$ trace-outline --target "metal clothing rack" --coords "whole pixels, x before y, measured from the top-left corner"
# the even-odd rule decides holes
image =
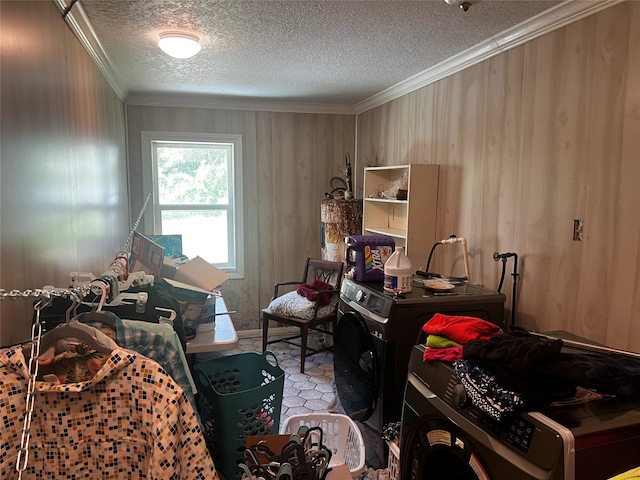
[[[133,225],[125,245],[122,250],[126,252],[131,252],[132,243],[135,232],[141,220],[148,203],[151,197],[152,191],[149,191],[144,203],[138,215],[138,216]]]
[[[147,196],[143,205],[131,229],[126,242],[122,249],[117,252],[114,261],[109,266],[107,270],[103,275],[112,275],[121,280],[127,280],[130,265],[129,262],[131,254],[133,238],[146,208],[151,197],[152,192],[150,191]]]
[[[29,290],[12,290],[7,293],[4,289],[0,289],[0,301],[7,299],[13,300],[34,298],[40,300],[33,305],[37,315],[32,326],[30,357],[28,363],[28,373],[27,395],[25,401],[25,414],[21,438],[21,442],[16,464],[16,470],[20,480],[28,464],[28,457],[31,425],[35,403],[35,387],[39,364],[38,360],[42,335],[42,325],[40,321],[40,311],[48,306],[56,297],[75,298],[82,298],[88,295],[96,285],[90,284],[76,288],[63,289],[53,288],[48,288]]]
[[[28,378],[27,395],[25,401],[25,414],[21,438],[21,442],[16,464],[16,470],[18,474],[18,480],[22,479],[23,472],[27,469],[31,425],[35,403],[35,387],[39,364],[38,359],[40,352],[42,333],[42,325],[40,319],[40,311],[50,305],[55,297],[71,298],[75,300],[82,299],[92,292],[94,288],[99,287],[103,295],[103,301],[108,291],[101,280],[92,280],[89,284],[76,286],[68,288],[47,288],[28,290],[12,290],[8,292],[0,288],[0,301],[7,299],[13,300],[22,299],[40,299],[33,305],[36,312],[35,320],[32,325],[30,357],[28,363]],[[133,237],[149,201],[152,193],[150,190],[139,214],[133,225],[123,249],[117,252],[115,259],[109,266],[107,270],[101,277],[112,276],[126,280],[129,272],[129,259]]]

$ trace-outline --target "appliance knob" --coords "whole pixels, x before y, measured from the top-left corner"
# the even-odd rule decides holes
[[[366,295],[364,291],[362,290],[358,290],[356,294],[356,301],[361,303],[366,299]]]
[[[467,394],[462,384],[456,384],[453,388],[452,396],[453,402],[455,406],[461,409],[466,407],[468,403],[468,399]]]

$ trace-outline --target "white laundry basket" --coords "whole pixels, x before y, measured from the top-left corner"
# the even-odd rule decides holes
[[[318,426],[323,430],[323,443],[332,453],[330,467],[345,463],[349,468],[352,477],[356,477],[365,470],[365,448],[361,432],[352,419],[346,415],[327,413],[309,413],[311,414],[294,415],[287,418],[281,429],[281,434],[295,434],[301,426],[313,427]]]
[[[386,441],[389,449],[388,460],[388,467],[390,474],[390,480],[400,480],[399,455],[400,455],[398,442],[394,441]]]

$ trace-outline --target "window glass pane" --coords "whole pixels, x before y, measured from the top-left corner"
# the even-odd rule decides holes
[[[157,142],[155,146],[156,154],[158,186],[159,203],[166,205],[193,204],[202,204],[225,205],[229,204],[230,193],[229,188],[230,182],[229,175],[232,158],[232,146],[223,144],[174,144]]]
[[[163,210],[161,214],[162,226],[162,234],[166,235],[173,234],[182,234],[183,252],[189,259],[199,256],[210,263],[221,264],[228,264],[230,260],[228,244],[227,210],[202,211]]]
[[[142,136],[143,186],[145,192],[152,191],[152,208],[148,208],[144,215],[144,231],[152,234],[179,234],[183,236],[184,252],[190,259],[198,255],[237,278],[244,278],[244,264],[243,199],[242,136],[232,134],[206,134],[200,133],[143,131]]]

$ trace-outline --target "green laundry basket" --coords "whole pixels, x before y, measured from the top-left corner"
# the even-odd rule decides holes
[[[198,391],[198,408],[208,448],[212,455],[217,469],[228,480],[241,476],[238,464],[242,461],[245,448],[245,440],[247,436],[270,434],[278,434],[284,384],[284,371],[279,367],[276,355],[268,350],[261,354],[250,352],[223,357],[196,364],[194,368],[194,378]]]

